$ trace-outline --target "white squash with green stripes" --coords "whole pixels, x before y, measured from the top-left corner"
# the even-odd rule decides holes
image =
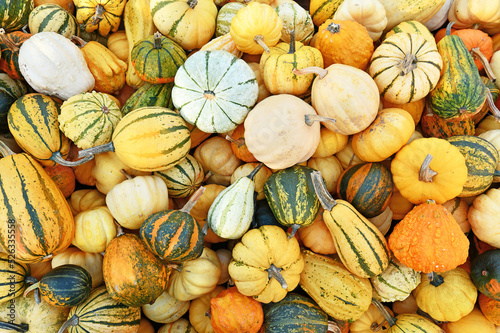
[[[230,28],[232,19],[237,13],[240,9],[246,6],[246,4],[239,2],[229,2],[221,7],[218,13],[216,21],[216,29],[215,33],[216,37],[222,36],[227,34],[230,32]]]
[[[380,301],[385,302],[401,301],[406,299],[410,294],[419,284],[421,280],[421,274],[413,269],[406,266],[399,262],[396,258],[392,258],[389,262],[389,265],[385,271],[374,277],[370,278],[373,288],[373,296]]]
[[[69,38],[73,35],[78,35],[79,31],[79,26],[75,17],[64,9],[64,8],[56,4],[46,3],[38,6],[30,13],[28,23],[30,31],[33,34],[44,31],[50,31],[58,33],[68,38]]]
[[[254,72],[246,62],[225,51],[217,50],[213,51],[199,51],[189,57],[176,73],[172,93],[172,100],[174,105],[179,111],[183,119],[206,133],[225,133],[235,129],[244,119],[257,100],[259,87]]]
[[[291,32],[294,31],[295,35],[295,41],[308,45],[314,34],[315,27],[309,12],[293,1],[291,2],[283,2],[274,9],[283,22],[283,27],[281,36],[281,40],[287,43],[290,43]]]

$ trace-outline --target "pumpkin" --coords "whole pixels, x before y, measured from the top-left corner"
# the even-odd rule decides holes
[[[85,24],[85,30],[88,32],[98,31],[101,36],[108,36],[109,32],[114,32],[118,30],[121,20],[121,16],[125,6],[126,1],[122,0],[114,0],[110,1],[106,0],[73,0],[76,8],[76,18],[79,24]]]
[[[474,61],[479,71],[480,71],[484,68],[486,73],[492,81],[495,75],[491,76],[492,75],[491,68],[489,62],[493,54],[493,43],[492,39],[488,35],[488,34],[480,30],[474,29],[460,29],[454,31],[453,34],[458,36],[461,38],[469,52],[473,55]]]
[[[317,37],[314,46],[320,51],[323,56],[325,68],[333,64],[342,64],[352,66],[362,70],[366,69],[374,50],[373,41],[365,27],[356,21],[344,20],[340,20],[328,19],[318,29]]]
[[[69,39],[55,32],[40,32],[26,40],[22,45],[19,51],[19,67],[24,78],[33,89],[40,93],[51,95],[65,100],[72,96],[92,89],[95,84],[95,80],[87,66],[86,62],[81,52],[78,47],[69,41]],[[50,58],[50,62],[45,60]]]
[[[384,35],[384,40],[396,34],[401,33],[412,33],[417,34],[423,37],[431,44],[435,46],[438,41],[425,25],[418,21],[412,20],[404,21],[400,23],[393,28]]]
[[[500,130],[490,130],[482,133],[477,136],[479,137],[486,140],[495,146],[495,147],[500,154]],[[493,182],[499,182],[500,180],[500,176],[498,175],[494,175]],[[496,167],[496,170],[500,170],[500,160],[499,158],[499,162]]]
[[[239,292],[247,296],[251,296],[261,303],[277,302],[283,299],[288,291],[292,291],[299,284],[300,273],[303,269],[304,263],[296,237],[288,238],[286,233],[279,226],[265,225],[257,229],[252,229],[245,233],[241,239],[234,247],[232,253],[233,257],[228,268],[229,273]]]
[[[471,228],[468,218],[468,214],[469,206],[466,201],[462,198],[457,197],[449,200],[442,204],[450,213],[455,219],[459,225],[462,231],[466,235],[470,232]]]
[[[353,150],[352,145],[352,138],[348,140],[348,141],[344,148],[337,152],[335,155],[340,162],[344,170],[354,165],[364,163],[358,156],[356,156]]]
[[[460,0],[453,3],[448,13],[448,20],[451,22],[456,22],[456,28],[461,29],[468,28],[474,25],[484,24],[496,22],[500,19],[500,5],[495,1],[491,1],[489,0],[483,3],[482,6],[477,6],[474,1],[466,0]]]
[[[395,186],[404,198],[414,204],[419,204],[424,202],[429,199],[433,199],[437,204],[441,204],[455,197],[460,194],[467,179],[467,166],[465,162],[465,157],[461,154],[459,149],[445,140],[437,138],[422,138],[413,141],[399,150],[392,161],[391,166],[391,172],[393,176],[393,181]]]
[[[241,160],[247,162],[257,162],[256,158],[249,152],[245,142],[244,135],[244,124],[242,123],[237,126],[232,132],[231,135],[226,135],[226,139],[231,143],[231,148],[236,157]]]
[[[299,3],[293,1],[289,2],[284,2],[275,7],[275,11],[281,19],[283,24],[283,28],[281,34],[281,40],[286,43],[290,43],[292,39],[291,35],[293,32],[295,41],[308,45],[314,34],[314,24],[310,14],[305,8],[301,7]]]
[[[24,26],[28,23],[29,14],[34,8],[34,4],[33,0],[17,0],[11,3],[6,1],[2,2],[2,8],[0,12],[0,26],[6,30],[7,32],[21,29]]]
[[[219,50],[226,51],[230,53],[239,58],[241,58],[243,53],[237,49],[236,45],[232,39],[231,35],[228,32],[226,35],[220,36],[213,39],[209,42],[204,45],[200,50],[203,51],[210,51]]]
[[[381,233],[385,236],[390,229],[392,225],[392,221],[394,214],[390,207],[391,206],[388,206],[383,212],[376,216],[368,219],[371,223],[377,227]],[[391,200],[389,200],[389,204],[391,203]],[[391,198],[392,200],[392,195]]]
[[[500,276],[499,278],[500,270],[499,261],[500,249],[493,249],[484,252],[476,257],[471,263],[470,275],[473,283],[480,292],[485,295],[498,301],[500,300]]]
[[[44,31],[52,31],[60,34],[69,39],[72,35],[78,35],[79,29],[78,23],[75,17],[58,4],[46,3],[47,4],[42,4],[33,9],[29,14],[28,23],[30,33],[35,34]]]
[[[459,320],[454,322],[445,323],[444,322],[442,326],[446,333],[471,333],[480,331],[486,333],[496,333],[495,325],[491,322],[483,315],[478,307],[475,307],[469,314],[463,317]]]
[[[214,34],[215,30],[217,12],[217,8],[213,1],[207,0],[179,0],[175,1],[159,0],[151,0],[150,4],[151,14],[154,24],[162,34],[177,42],[184,50],[190,50],[200,48],[209,41]]]
[[[52,269],[64,265],[68,264],[75,265],[79,266],[86,270],[91,276],[92,284],[92,288],[98,287],[103,283],[102,268],[102,264],[103,258],[102,254],[98,253],[92,253],[84,252],[75,247],[70,247],[62,252],[54,256],[54,258],[50,261]]]
[[[62,192],[65,198],[68,198],[73,192],[75,188],[75,175],[72,168],[58,164],[51,167],[47,166],[43,168],[47,173],[57,185]]]
[[[269,52],[269,47],[275,46],[280,41],[283,25],[282,21],[274,10],[270,5],[257,2],[251,2],[245,7],[240,9],[236,14],[231,21],[230,33],[239,50],[246,53],[258,55],[264,52]]]
[[[164,181],[167,186],[169,197],[176,198],[183,198],[191,196],[201,185],[205,177],[202,166],[195,158],[188,154],[185,159],[182,160],[171,168],[163,170],[155,171],[154,175],[159,177]]]
[[[474,135],[475,131],[475,125],[474,121],[472,117],[458,120],[454,119],[444,119],[436,115],[433,111],[426,107],[427,111],[423,116],[422,115],[420,124],[422,129],[422,133],[427,137],[435,137],[445,139],[452,136],[463,135]]]
[[[135,90],[131,96],[126,100],[121,109],[123,115],[141,107],[150,106],[159,106],[168,108],[173,109],[173,104],[171,98],[171,91],[173,87],[173,82],[162,84],[153,84],[148,82],[142,81],[145,82],[139,89]]]
[[[400,108],[406,110],[412,117],[416,126],[420,121],[425,107],[426,101],[425,97],[419,100],[416,100],[409,103],[399,104],[395,104],[388,101],[382,98],[382,104],[383,108]]]
[[[308,248],[315,253],[327,255],[336,253],[335,244],[331,235],[323,219],[322,214],[322,210],[321,208],[314,222],[309,226],[298,229],[297,233],[300,239],[304,246]]]
[[[193,327],[187,319],[181,318],[172,323],[166,324],[160,327],[160,328],[157,333],[174,333],[178,332],[179,333],[183,332],[188,333],[197,333],[194,329]]]
[[[413,292],[418,306],[433,318],[439,321],[456,321],[468,314],[473,310],[477,297],[477,290],[473,283],[467,271],[463,268],[457,267],[457,268],[438,274],[434,273],[428,274],[422,274],[422,281]]]
[[[337,153],[346,147],[348,140],[348,136],[346,135],[340,134],[330,130],[327,128],[322,126],[320,130],[320,141],[313,156],[314,157],[328,157],[333,155]]]
[[[499,313],[500,307],[500,301],[490,298],[481,293],[479,293],[478,300],[478,304],[481,311],[486,318],[491,322],[498,326],[500,326],[500,317]]]
[[[2,303],[10,303],[18,296],[22,295],[29,282],[33,282],[34,280],[30,278],[31,270],[29,265],[15,261],[15,256],[10,251],[7,253],[0,253],[0,290],[1,294],[0,301]]]
[[[0,216],[4,218],[4,223],[0,225],[0,246],[8,253],[16,255],[14,260],[25,263],[32,263],[47,260],[69,247],[73,238],[75,228],[70,207],[59,188],[36,161],[25,153],[15,154],[2,142],[0,142],[0,153],[3,157],[0,161],[0,184],[3,194],[0,200]],[[13,245],[12,236],[16,240]]]
[[[165,291],[152,303],[154,304],[145,304],[142,306],[142,310],[147,318],[157,323],[170,323],[174,322],[183,316],[189,309],[190,305],[190,301],[180,301],[173,297]]]
[[[432,199],[416,206],[395,226],[393,231],[389,237],[388,244],[395,257],[405,265],[418,271],[426,273],[433,272],[445,272],[455,268],[459,265],[464,263],[468,255],[469,242],[467,238],[461,230],[451,214],[442,206],[436,203]]]
[[[71,309],[68,315],[68,320],[64,323],[59,332],[63,332],[67,329],[69,333],[99,332],[104,333],[112,333],[118,330],[123,333],[136,333],[139,327],[141,312],[139,307],[130,307],[113,299],[104,286],[102,286],[93,290],[88,298],[81,304]]]
[[[215,36],[218,37],[223,36],[230,33],[231,20],[236,14],[240,9],[246,6],[246,4],[239,2],[228,2],[219,8],[216,20],[216,25]]]
[[[211,305],[210,302],[212,298],[217,296],[221,291],[225,290],[225,288],[221,286],[216,286],[214,290],[195,299],[191,302],[189,310],[189,322],[198,333],[215,333],[211,324],[211,319],[205,314],[209,313]]]
[[[380,91],[381,97],[390,102],[396,104],[403,104],[422,99],[426,96],[433,90],[441,76],[441,70],[443,66],[443,61],[434,43],[429,42],[423,37],[417,34],[398,33],[385,39],[379,47],[374,51],[370,61],[368,72],[372,76]]]
[[[349,325],[349,332],[354,333],[359,333],[386,332],[389,327],[388,323],[377,308],[371,303],[368,310],[359,318],[353,322]],[[392,314],[392,311],[386,307],[387,311]]]
[[[391,258],[388,268],[380,274],[374,277],[370,278],[373,288],[375,298],[383,302],[390,302],[401,301],[407,298],[414,289],[420,284],[421,280],[420,273],[402,264],[395,258]]]
[[[75,217],[75,235],[72,241],[72,243],[82,251],[92,253],[99,253],[105,251],[111,240],[115,238],[117,232],[112,214],[106,206],[97,206],[78,213]]]
[[[7,114],[11,105],[19,98],[27,93],[27,88],[25,84],[20,80],[12,79],[8,74],[4,73],[0,73],[0,133],[5,133],[9,132],[7,118]]]
[[[121,60],[127,64],[129,52],[129,47],[127,38],[125,30],[118,30],[118,31],[111,33],[108,38],[107,43],[107,48]]]
[[[346,20],[355,21],[365,27],[373,41],[377,41],[381,36],[387,24],[387,20],[385,8],[383,6],[378,0],[343,0],[333,15],[333,20]]]
[[[39,280],[52,269],[51,264],[52,259],[47,261],[43,261],[35,263],[29,264],[31,271],[31,276],[35,279]],[[35,292],[35,297],[37,293],[38,292]],[[34,279],[33,282],[35,282]]]
[[[311,157],[307,162],[307,166],[321,172],[324,178],[327,188],[328,192],[335,192],[341,175],[344,170],[339,160],[333,155],[331,156],[322,158],[320,157]]]
[[[472,205],[470,207],[468,213],[468,217],[473,233],[481,240],[496,248],[500,248],[500,234],[497,227],[499,222],[498,220],[499,214],[500,191],[499,189],[491,188],[487,192],[480,195],[475,198]]]
[[[392,307],[393,311],[397,314],[413,313],[417,313],[418,309],[418,306],[414,297],[411,293],[405,300],[393,302],[393,306]]]
[[[258,96],[258,86],[253,71],[244,61],[225,51],[217,50],[213,51],[199,51],[193,55],[180,67],[175,76],[175,84],[172,90],[172,102],[186,121],[194,125],[202,131],[209,133],[224,133],[235,129],[237,125],[241,124],[256,101]]]
[[[426,0],[418,4],[413,2],[409,2],[405,0],[398,0],[394,1],[390,0],[379,0],[386,10],[386,15],[388,20],[385,32],[389,31],[394,27],[402,22],[412,20],[420,22],[425,22],[433,17],[441,8],[444,4],[446,0]]]

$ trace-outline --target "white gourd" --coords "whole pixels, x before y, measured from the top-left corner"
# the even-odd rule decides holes
[[[347,20],[354,21],[362,25],[367,29],[368,33],[373,40],[376,41],[380,38],[387,25],[387,20],[386,11],[383,5],[377,0],[344,0],[338,8],[333,17],[334,20]]]

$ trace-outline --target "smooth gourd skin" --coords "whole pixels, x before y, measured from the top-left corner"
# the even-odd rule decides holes
[[[123,115],[127,114],[132,111],[141,107],[150,106],[159,106],[168,108],[173,110],[173,104],[171,98],[171,91],[173,87],[174,83],[173,82],[161,84],[153,84],[146,81],[140,88],[131,95],[123,105],[121,109]]]
[[[29,14],[33,10],[34,6],[33,0],[18,0],[12,1],[4,0],[0,2],[0,25],[8,32],[21,29],[25,25],[28,23]]]
[[[9,132],[7,118],[8,112],[12,104],[19,98],[27,93],[27,88],[23,81],[11,78],[8,74],[4,73],[0,73],[0,133],[5,133]],[[0,66],[1,69],[1,63]]]
[[[493,249],[485,252],[476,257],[472,262],[470,272],[472,281],[479,291],[485,295],[498,301],[500,301],[500,249]]]
[[[25,279],[30,276],[31,273],[30,266],[13,260],[13,256],[6,253],[0,253],[0,303],[3,303],[22,295],[26,287],[26,283]]]

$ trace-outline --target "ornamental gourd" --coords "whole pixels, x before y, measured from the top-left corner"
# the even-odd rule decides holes
[[[32,0],[24,1],[26,0],[16,0],[12,2],[3,1],[0,11],[0,26],[4,28],[8,32],[20,29],[28,23],[29,14],[33,10],[34,6],[34,1]]]
[[[182,160],[172,167],[164,170],[159,170],[154,173],[154,175],[159,177],[164,181],[167,186],[169,198],[184,198],[189,197],[200,188],[205,177],[202,165],[195,158],[188,154],[185,159]]]
[[[68,264],[75,265],[79,266],[83,268],[91,275],[92,279],[92,288],[96,288],[102,285],[103,281],[102,271],[102,267],[103,255],[100,253],[92,253],[84,252],[75,247],[70,247],[62,252],[56,255],[50,262],[52,269],[64,265]]]
[[[15,261],[13,254],[0,253],[0,303],[7,303],[17,297],[22,295],[28,283],[37,281],[35,279],[30,277],[31,270],[29,265]]]
[[[479,255],[472,261],[471,266],[470,273],[472,281],[478,290],[483,294],[500,302],[500,259],[500,249],[491,249]]]
[[[62,7],[60,5],[53,3],[46,3],[35,7],[35,9],[30,13],[28,21],[29,31],[33,34],[44,31],[51,31],[56,32],[68,38],[79,33],[79,27],[76,18]]]
[[[337,9],[333,17],[334,20],[349,20],[358,22],[366,28],[373,41],[377,41],[381,36],[387,24],[387,18],[385,9],[381,3],[377,0],[344,0]]]
[[[283,24],[283,27],[281,35],[281,40],[287,43],[291,43],[291,35],[294,33],[296,41],[303,43],[304,45],[308,45],[314,34],[314,24],[309,13],[305,8],[300,6],[299,3],[293,1],[291,2],[284,2],[278,5],[275,9],[276,12],[281,19]]]
[[[494,188],[490,188],[488,191],[477,196],[474,200],[468,211],[468,218],[474,235],[482,241],[497,248],[500,248],[500,233],[497,226],[500,221],[500,189]]]
[[[137,90],[126,100],[121,109],[123,115],[124,115],[134,110],[142,107],[151,106],[159,106],[168,108],[173,110],[173,104],[171,98],[171,91],[175,83],[171,82],[163,84],[153,84],[148,82],[142,81],[145,83]]]
[[[153,304],[146,304],[141,307],[144,314],[147,318],[157,323],[170,323],[175,321],[182,317],[189,309],[190,305],[190,301],[181,301],[168,294],[165,290],[155,301]]]
[[[7,119],[7,115],[11,105],[19,98],[27,93],[27,87],[23,81],[11,78],[8,74],[4,73],[0,73],[0,133],[5,133],[9,132]]]
[[[8,74],[12,79],[20,80],[24,79],[19,67],[19,54],[20,46],[28,39],[33,35],[21,31],[17,31],[6,33],[4,29],[0,27],[0,69],[4,72]]]
[[[390,302],[401,301],[407,298],[416,287],[420,284],[421,276],[419,272],[402,264],[395,258],[391,258],[388,268],[380,274],[370,279],[372,284],[375,298],[383,302]]]
[[[90,33],[97,30],[101,36],[108,36],[110,32],[114,32],[118,30],[121,20],[121,16],[125,6],[126,0],[73,0],[76,8],[76,18],[79,24],[85,24],[85,30]]]
[[[75,221],[75,235],[71,243],[84,252],[93,253],[100,253],[105,251],[111,240],[115,238],[117,234],[116,224],[110,211],[107,206],[103,205],[101,206],[97,206],[81,212],[74,217]]]

